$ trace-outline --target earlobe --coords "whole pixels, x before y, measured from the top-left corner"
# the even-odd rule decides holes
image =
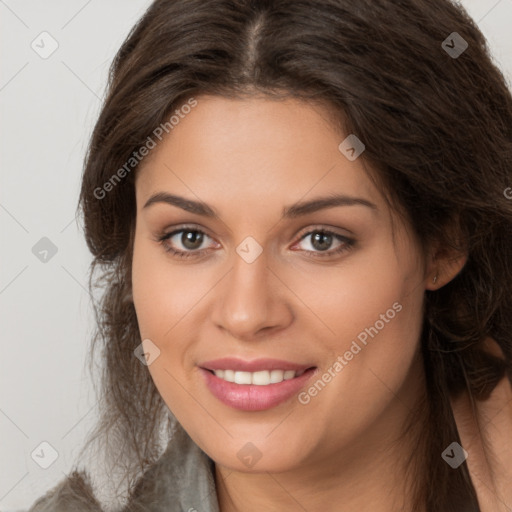
[[[458,253],[450,252],[450,254],[446,254],[442,256],[436,255],[431,265],[431,269],[426,279],[425,288],[432,291],[438,290],[454,279],[459,273],[460,273],[467,261],[468,257],[467,253],[457,252]]]
[[[427,275],[425,283],[425,289],[430,290],[437,290],[439,286],[438,285],[437,283],[438,279],[438,269],[434,270],[434,276],[430,273]]]

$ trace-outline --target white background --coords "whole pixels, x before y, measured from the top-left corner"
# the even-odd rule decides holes
[[[83,160],[87,143],[99,110],[111,60],[132,26],[150,4],[149,0],[0,0],[0,120],[1,139],[0,164],[0,315],[2,354],[0,372],[0,429],[2,441],[0,448],[0,511],[27,510],[36,499],[64,477],[96,416],[95,397],[84,363],[93,323],[87,288],[87,275],[90,257],[75,217]],[[495,60],[512,84],[512,0],[463,0],[462,4],[467,8],[488,40]],[[42,441],[48,441],[60,454],[48,469],[39,468],[30,455]],[[48,31],[60,46],[48,59],[42,59],[30,46],[42,31]],[[32,247],[43,237],[48,237],[57,248],[57,253],[44,264],[32,252]]]

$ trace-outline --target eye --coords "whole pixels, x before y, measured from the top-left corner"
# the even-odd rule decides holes
[[[205,248],[201,249],[201,248],[207,239],[212,239],[205,233],[198,229],[189,227],[187,228],[182,228],[163,235],[158,238],[158,240],[163,246],[165,251],[170,253],[179,258],[196,257],[203,254],[208,250]]]
[[[193,227],[182,227],[169,233],[164,233],[157,238],[157,241],[162,244],[165,251],[171,254],[175,257],[182,259],[193,257],[200,257],[210,250],[206,243],[208,239],[214,240],[201,230]],[[336,256],[348,250],[354,246],[355,240],[347,237],[328,229],[320,228],[319,229],[311,230],[302,236],[299,241],[293,247],[299,245],[305,241],[309,240],[302,249],[314,258],[323,258]],[[215,247],[221,247],[217,242]],[[330,248],[336,244],[334,249]]]
[[[309,241],[303,245],[307,246],[303,250],[314,255],[311,257],[331,257],[342,253],[348,250],[355,245],[355,240],[324,228],[312,230],[301,237],[299,244],[309,239]],[[334,249],[330,249],[336,242],[337,244]]]

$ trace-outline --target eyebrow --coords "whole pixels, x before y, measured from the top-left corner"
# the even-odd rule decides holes
[[[282,209],[282,218],[287,219],[295,218],[321,210],[334,207],[343,206],[362,206],[370,208],[374,211],[378,210],[377,206],[366,199],[339,194],[335,194],[324,197],[320,197],[309,201],[298,202]],[[158,192],[151,196],[145,204],[143,208],[147,208],[154,204],[161,203],[167,204],[178,207],[188,212],[210,218],[220,218],[215,210],[206,203],[185,198],[165,192]]]

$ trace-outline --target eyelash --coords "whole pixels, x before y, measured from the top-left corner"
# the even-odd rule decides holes
[[[331,235],[343,243],[337,249],[325,251],[304,251],[315,255],[309,257],[316,258],[330,258],[341,254],[349,250],[354,246],[356,241],[325,228],[318,228],[309,231],[300,237],[299,242],[300,242],[310,235],[317,233],[327,235]],[[193,257],[200,257],[209,250],[207,249],[192,251],[182,251],[172,248],[166,241],[178,233],[189,232],[202,234],[208,236],[205,232],[199,229],[191,227],[182,227],[169,233],[165,233],[157,237],[157,241],[162,245],[164,250],[169,253],[174,257],[181,259],[185,259]]]

